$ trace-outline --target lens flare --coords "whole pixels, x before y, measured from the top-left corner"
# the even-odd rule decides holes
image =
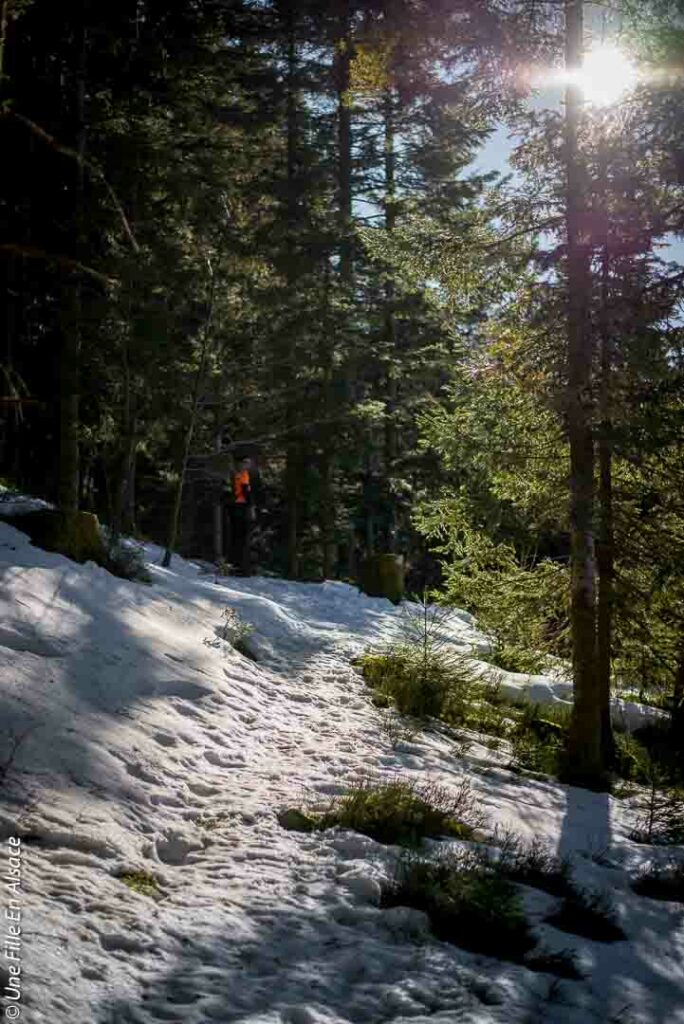
[[[610,106],[618,102],[644,80],[643,74],[625,52],[616,46],[605,44],[592,49],[586,52],[581,67],[573,70],[560,70],[538,69],[528,74],[528,83],[534,88],[543,90],[552,87],[563,87],[573,83],[579,88],[585,101],[594,106]]]
[[[586,54],[581,68],[569,74],[568,80],[577,84],[588,102],[597,106],[605,106],[614,104],[636,87],[639,77],[637,67],[623,51],[613,46],[602,46],[591,50]]]

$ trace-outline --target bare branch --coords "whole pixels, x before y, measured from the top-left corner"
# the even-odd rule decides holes
[[[16,243],[0,243],[0,253],[6,253],[10,255],[22,256],[29,259],[37,259],[56,264],[66,269],[84,274],[109,287],[116,287],[119,283],[117,279],[108,277],[95,269],[63,254],[53,253],[34,246],[29,246]]]
[[[9,109],[0,116],[10,117],[27,127],[32,133],[46,145],[62,155],[74,160],[86,170],[104,186],[109,198],[121,221],[124,231],[133,250],[138,253],[140,249],[122,205],[113,188],[109,183],[100,167],[92,161],[86,159],[74,149],[61,143],[41,126],[25,116]]]

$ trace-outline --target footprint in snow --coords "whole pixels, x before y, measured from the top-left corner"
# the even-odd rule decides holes
[[[155,846],[157,857],[163,863],[175,866],[184,864],[189,854],[204,850],[204,843],[197,839],[186,836],[178,832],[170,832],[156,841]]]
[[[81,975],[85,980],[101,981],[105,980],[107,976],[104,966],[96,964],[88,964],[81,967]]]
[[[189,717],[195,719],[203,719],[204,717],[202,711],[190,704],[183,701],[180,701],[173,705],[177,713],[185,717]]]
[[[186,806],[187,802],[183,796],[174,794],[161,793],[159,794],[154,794],[150,796],[150,804],[154,806],[164,806],[177,807],[181,808]]]
[[[107,951],[120,951],[128,953],[143,953],[147,951],[151,948],[150,944],[125,933],[110,932],[100,934],[100,943],[103,949]]]
[[[125,767],[129,775],[141,781],[154,784],[158,784],[160,780],[153,772],[149,771],[139,762],[132,762],[130,763],[126,763]]]
[[[177,738],[173,735],[159,731],[153,734],[153,739],[162,746],[167,747],[172,747],[177,745]]]
[[[230,758],[226,759],[214,751],[210,750],[205,750],[204,757],[207,762],[215,766],[223,768],[242,768],[245,764],[245,760],[242,758]]]
[[[289,699],[296,702],[305,703],[314,703],[314,698],[311,694],[303,692],[294,691],[286,694]]]
[[[190,700],[196,700],[206,697],[210,697],[213,692],[209,687],[203,686],[187,680],[177,679],[160,681],[154,685],[154,693],[158,696],[173,696]]]
[[[200,782],[187,782],[187,787],[194,795],[202,797],[211,797],[221,792],[220,788]]]

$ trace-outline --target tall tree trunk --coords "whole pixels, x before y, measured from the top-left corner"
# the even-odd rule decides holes
[[[138,449],[138,440],[134,429],[132,435],[132,441],[129,459],[122,518],[122,529],[131,536],[137,536],[136,497],[136,476]]]
[[[396,288],[391,269],[388,268],[385,289],[384,317],[385,325],[386,379],[385,462],[387,509],[387,550],[395,553],[397,545],[397,535],[395,498],[389,485],[397,456],[397,432],[395,419],[398,396],[396,366],[397,354],[396,305]],[[385,184],[385,207],[384,211],[385,229],[391,235],[396,225],[396,149],[394,97],[392,87],[385,89],[384,104],[385,149],[384,156]]]
[[[350,89],[350,69],[352,50],[350,0],[339,0],[337,11],[337,32],[335,62],[335,79],[337,99],[337,139],[338,143],[337,182],[338,187],[337,206],[339,249],[339,272],[341,281],[346,288],[352,288],[354,261],[352,195],[352,119]],[[335,529],[336,517],[336,502],[334,488],[335,466],[335,439],[331,427],[323,427],[321,433],[321,451],[319,460],[321,490],[322,576],[326,579],[333,577],[336,561]],[[330,416],[334,400],[332,382],[332,347],[335,343],[337,333],[333,330],[330,335],[322,338],[320,359],[323,373],[324,416]],[[329,263],[326,256],[326,276],[329,284]]]
[[[341,280],[350,287],[353,281],[354,265],[352,169],[352,116],[350,86],[350,72],[353,44],[351,29],[351,15],[350,0],[339,0],[338,17],[338,31],[336,63],[337,116],[338,138],[338,204],[340,268]]]
[[[213,551],[214,561],[218,564],[223,560],[224,554],[223,522],[225,497],[221,490],[217,488],[217,493],[214,499],[213,508]],[[217,403],[214,445],[215,452],[220,453],[222,449],[222,428],[220,407]]]
[[[596,626],[596,572],[594,542],[594,470],[595,458],[592,424],[592,354],[593,342],[590,321],[590,253],[582,222],[585,202],[585,173],[579,151],[579,130],[582,114],[582,94],[577,82],[569,82],[565,92],[566,202],[568,307],[567,312],[568,349],[567,420],[570,454],[571,596],[570,618],[573,652],[574,702],[567,749],[567,775],[572,780],[590,785],[600,785],[603,780],[600,701],[598,688]],[[583,43],[583,0],[565,0],[566,66],[572,73],[581,67]]]
[[[80,278],[74,276],[73,281],[67,281],[64,310],[61,326],[61,342],[59,372],[59,470],[57,502],[63,512],[77,512],[79,503],[79,473],[80,391],[79,372],[82,320],[82,287]],[[76,10],[77,23],[74,42],[75,54],[75,148],[79,158],[74,163],[74,222],[75,258],[82,262],[84,238],[84,164],[86,141],[85,109],[86,43],[85,14],[82,3]]]
[[[286,118],[287,148],[287,295],[291,302],[295,296],[298,274],[296,260],[297,247],[296,236],[299,219],[299,202],[297,192],[298,125],[297,120],[297,53],[294,3],[290,0],[286,8],[287,45]],[[299,575],[299,531],[301,446],[295,435],[298,419],[296,403],[290,400],[287,404],[287,432],[285,486],[286,495],[287,545],[287,576],[295,580]],[[287,355],[287,386],[292,387],[297,375],[295,337],[294,331],[288,330]]]
[[[126,495],[131,469],[131,464],[134,459],[137,445],[132,409],[131,378],[129,360],[129,343],[127,337],[123,343],[122,354],[123,398],[121,414],[121,437],[116,455],[112,484],[111,505],[111,520],[110,543],[112,547],[118,543],[121,533]]]
[[[200,361],[195,377],[190,408],[181,455],[177,467],[177,481],[174,494],[166,549],[161,563],[163,567],[169,567],[178,536],[184,484],[191,444],[195,429],[201,392],[204,381],[210,343],[215,295],[215,273],[210,265],[210,291],[208,308],[204,325]]]
[[[682,637],[680,643],[674,681],[671,728],[674,739],[675,745],[680,751],[684,749],[684,637]]]
[[[325,424],[320,437],[320,454],[318,458],[318,472],[320,476],[320,533],[323,543],[323,580],[332,580],[337,563],[337,549],[335,533],[336,512],[335,491],[335,457],[334,446],[335,440],[332,428]],[[326,415],[330,415],[333,405],[332,370],[330,355],[330,346],[323,357],[324,376],[323,390],[326,400]]]
[[[609,316],[609,250],[606,236],[603,253],[601,272],[601,306],[599,316],[600,369],[599,406],[600,423],[598,445],[599,467],[599,533],[597,547],[598,589],[597,627],[598,693],[600,703],[602,756],[604,765],[611,764],[615,754],[610,714],[610,697],[614,593],[614,530],[613,511],[611,383],[612,361],[611,326]]]
[[[5,52],[9,15],[9,0],[0,0],[0,99],[4,99],[4,79],[5,57]]]

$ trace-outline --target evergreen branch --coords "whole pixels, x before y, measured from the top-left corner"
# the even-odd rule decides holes
[[[497,238],[492,242],[482,244],[479,248],[492,249],[509,242],[529,234],[560,226],[563,222],[563,218],[559,216],[549,218],[537,224],[522,228],[506,236]]]

